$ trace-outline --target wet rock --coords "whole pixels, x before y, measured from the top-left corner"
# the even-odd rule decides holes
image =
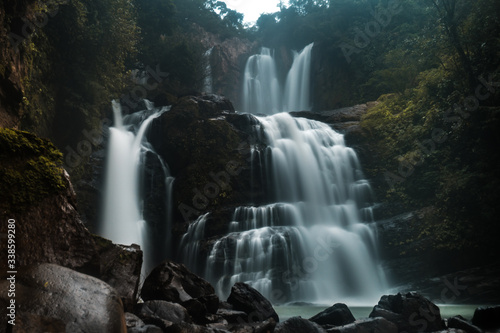
[[[247,314],[245,312],[241,311],[225,309],[220,309],[217,311],[217,315],[221,316],[223,318],[229,323],[238,323],[242,322],[247,318]]]
[[[331,328],[326,331],[329,333],[374,333],[378,332],[391,333],[398,333],[398,329],[395,324],[383,318],[378,317],[376,318],[369,318],[356,321],[350,324],[339,327]]]
[[[441,330],[445,328],[441,317],[439,308],[427,299],[417,293],[411,292],[404,295],[400,293],[396,295],[383,295],[378,303],[370,314],[370,318],[382,317],[395,324],[400,331],[415,332],[431,332]]]
[[[449,318],[447,322],[447,324],[448,328],[452,328],[459,329],[463,330],[468,333],[481,333],[482,331],[480,328],[474,325],[461,316],[454,316],[456,317]]]
[[[216,329],[203,326],[194,324],[184,323],[177,323],[179,324],[174,324],[163,331],[166,333],[229,333],[229,331],[221,329]]]
[[[328,325],[341,326],[349,324],[355,321],[355,319],[348,307],[344,304],[340,303],[337,303],[312,317],[309,320],[314,322],[320,325]]]
[[[228,297],[227,302],[233,305],[233,309],[245,312],[248,316],[248,320],[253,322],[258,321],[264,321],[269,318],[273,318],[276,322],[280,322],[278,315],[275,311],[270,302],[255,289],[245,283],[239,282],[232,287],[230,296]]]
[[[276,327],[274,331],[276,333],[326,333],[325,329],[315,323],[303,318],[299,317],[292,317],[283,322],[279,323]]]
[[[122,303],[116,291],[104,282],[93,277],[79,273],[70,269],[53,264],[39,264],[25,267],[19,270],[16,279],[16,304],[22,305],[22,311],[43,317],[55,318],[65,323],[66,331],[74,333],[82,332],[127,332]],[[2,279],[0,283],[0,306],[5,309],[9,301],[6,297],[9,286],[9,280]],[[0,320],[0,327],[5,327],[6,316],[2,316]]]
[[[130,246],[121,245],[117,245],[108,240],[98,236],[94,236],[100,259],[100,273],[97,277],[106,282],[117,291],[122,300],[126,311],[131,311],[136,303],[137,299],[142,264],[143,254],[139,246],[134,244]]]
[[[476,309],[474,315],[472,319],[472,323],[477,326],[485,330],[488,330],[500,328],[500,306],[493,306],[491,307],[480,307]]]
[[[35,333],[58,332],[65,332],[66,328],[65,324],[62,320],[54,318],[36,315],[31,313],[21,312],[16,315],[15,325],[12,331],[14,333]]]
[[[172,323],[191,322],[191,319],[186,308],[178,304],[170,302],[158,300],[148,301],[140,305],[140,309],[138,313],[139,317],[144,318],[158,318],[172,322]]]
[[[144,282],[141,293],[142,298],[146,301],[151,300],[161,300],[188,306],[188,313],[195,318],[201,318],[210,313],[216,313],[218,308],[218,298],[215,294],[214,288],[205,280],[189,271],[184,265],[169,261],[165,261],[153,270]]]

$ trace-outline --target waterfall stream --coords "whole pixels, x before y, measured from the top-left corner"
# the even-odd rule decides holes
[[[244,110],[256,114],[271,114],[255,117],[254,134],[268,147],[263,150],[252,147],[252,160],[260,161],[251,167],[261,169],[251,174],[259,175],[267,186],[268,204],[260,206],[242,206],[235,209],[226,235],[216,240],[209,254],[203,270],[195,253],[199,250],[207,215],[202,216],[190,226],[182,241],[183,258],[187,265],[201,273],[214,285],[219,296],[225,300],[235,282],[245,282],[251,285],[274,303],[303,302],[330,304],[334,301],[347,301],[351,304],[377,301],[385,287],[385,276],[378,262],[377,243],[372,213],[373,199],[371,187],[363,175],[359,161],[353,149],[345,146],[343,135],[336,132],[327,125],[317,121],[293,117],[282,111],[310,110],[310,66],[313,43],[294,55],[294,61],[288,74],[284,91],[282,95],[271,50],[263,48],[260,54],[251,56],[246,65],[243,90]]]
[[[106,167],[103,214],[101,223],[100,234],[118,244],[138,244],[144,252],[144,260],[143,271],[148,272],[155,263],[153,252],[158,252],[151,242],[151,235],[158,231],[151,227],[151,221],[144,220],[143,207],[144,200],[141,189],[145,163],[147,153],[151,155],[161,167],[166,190],[165,197],[171,198],[173,180],[167,166],[155,152],[145,139],[145,134],[152,120],[168,110],[168,107],[155,108],[151,102],[145,100],[146,109],[124,117],[122,116],[120,104],[116,101],[112,102],[115,126],[110,128],[110,136],[108,146],[108,159]],[[168,244],[170,237],[170,204],[165,201],[165,218],[164,225],[161,229],[166,230],[163,242]],[[163,257],[167,255],[165,246]]]

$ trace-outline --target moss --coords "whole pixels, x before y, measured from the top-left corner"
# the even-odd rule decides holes
[[[2,161],[0,165],[0,195],[2,206],[6,205],[11,207],[13,211],[31,205],[35,204],[50,195],[58,193],[66,188],[67,184],[63,176],[62,161],[62,154],[50,141],[39,138],[32,133],[3,128],[0,128],[0,157]]]

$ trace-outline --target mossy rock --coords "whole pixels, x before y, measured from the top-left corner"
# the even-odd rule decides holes
[[[19,210],[26,206],[35,204],[50,195],[59,193],[66,188],[67,184],[63,175],[62,160],[62,154],[50,141],[42,139],[31,133],[27,132],[4,128],[0,128],[0,205],[10,207],[11,210]]]

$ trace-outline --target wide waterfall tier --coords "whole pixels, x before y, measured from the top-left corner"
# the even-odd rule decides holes
[[[268,146],[263,150],[254,149],[254,160],[260,161],[261,174],[267,184],[271,203],[256,207],[252,206],[238,207],[234,212],[232,221],[228,227],[228,234],[220,238],[214,243],[205,267],[205,277],[216,286],[217,292],[221,298],[227,297],[233,284],[237,282],[247,282],[275,303],[298,301],[330,304],[342,300],[374,301],[380,297],[385,280],[377,262],[377,240],[371,225],[373,200],[370,185],[364,178],[355,152],[344,144],[343,136],[322,123],[301,118],[294,118],[285,112],[271,116],[259,118],[254,130]],[[194,232],[202,238],[199,221],[192,228],[192,235],[186,237],[194,247],[198,245]]]

